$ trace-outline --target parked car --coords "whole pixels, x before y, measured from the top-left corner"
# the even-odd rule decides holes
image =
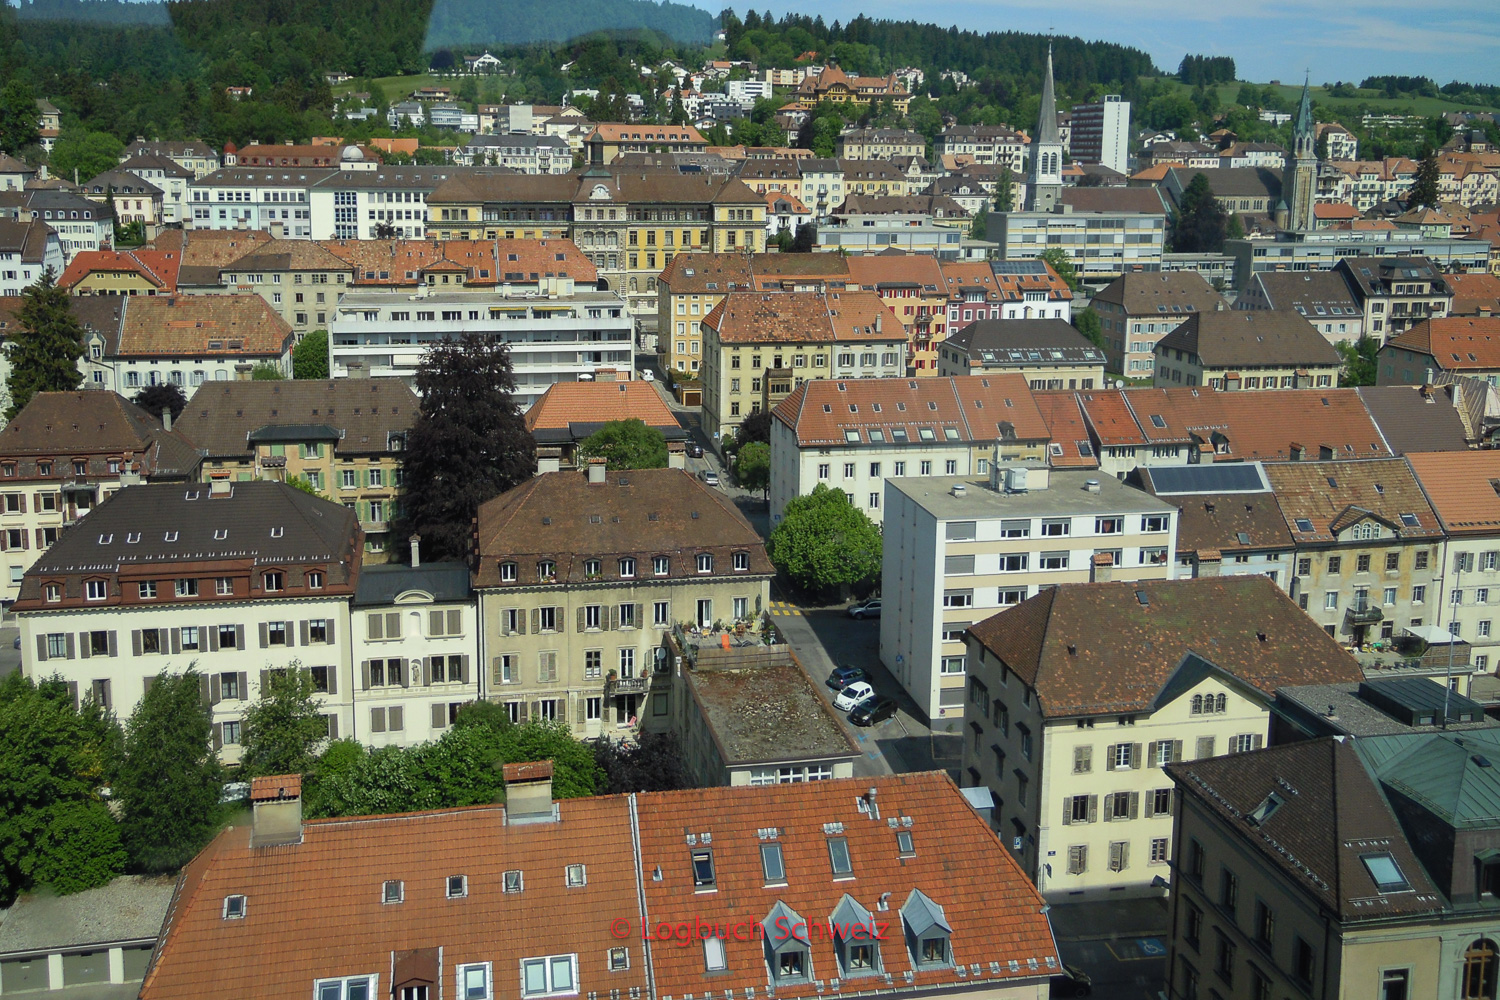
[[[712,487],[719,487],[719,477],[716,471],[709,469],[701,471],[700,476],[705,484]]]
[[[1052,976],[1049,985],[1049,996],[1054,997],[1089,997],[1092,991],[1090,975],[1076,967],[1064,964],[1062,974]]]
[[[873,687],[866,681],[858,681],[845,686],[834,699],[834,707],[840,711],[847,712],[866,701],[872,699],[876,696]]]
[[[837,667],[832,671],[826,681],[827,686],[835,691],[839,691],[851,684],[860,681],[869,681],[868,672],[862,668],[846,664]]]
[[[702,445],[694,441],[690,440],[686,444],[685,448],[687,457],[702,458],[704,454]]]
[[[867,617],[880,617],[881,611],[881,599],[873,598],[850,606],[847,612],[849,616],[857,620],[861,620]]]
[[[897,704],[892,698],[884,696],[878,696],[860,703],[849,712],[848,719],[853,725],[863,727],[871,726],[894,716],[897,711]]]
[[[642,369],[640,372],[640,377],[642,381],[649,382],[653,382],[656,380],[653,372],[647,369]]]

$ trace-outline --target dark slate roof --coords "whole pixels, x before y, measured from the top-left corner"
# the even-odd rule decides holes
[[[1174,177],[1180,189],[1185,191],[1197,174],[1203,174],[1209,183],[1215,197],[1264,198],[1273,206],[1281,197],[1282,183],[1280,170],[1265,167],[1217,168],[1173,167],[1168,170]]]
[[[1292,311],[1266,310],[1249,311],[1221,309],[1216,311],[1195,313],[1158,343],[1156,351],[1183,350],[1199,356],[1204,367],[1231,368],[1242,366],[1328,366],[1342,363],[1338,351],[1303,317]]]
[[[1444,899],[1417,858],[1393,812],[1356,750],[1367,742],[1325,737],[1252,752],[1168,765],[1167,770],[1185,796],[1240,835],[1240,843],[1258,854],[1265,865],[1347,923],[1437,912],[1444,908]],[[1360,856],[1388,851],[1412,890],[1381,893]],[[1261,821],[1253,824],[1249,818],[1274,794],[1281,804]]]
[[[1360,386],[1356,391],[1394,453],[1398,455],[1421,452],[1466,451],[1468,446],[1465,430],[1459,411],[1450,396],[1455,387],[1392,386]]]
[[[462,563],[425,563],[415,568],[400,564],[388,564],[365,567],[361,572],[353,602],[355,606],[392,605],[398,595],[412,591],[420,591],[431,595],[436,603],[468,601],[471,593],[469,567]]]
[[[112,391],[86,391],[37,393],[0,434],[0,455],[19,460],[21,477],[34,476],[37,458],[63,463],[83,455],[130,455],[141,464],[140,473],[147,478],[188,478],[197,470],[201,456],[194,443],[179,430],[167,431],[152,414]]]
[[[1170,474],[1181,470],[1170,468],[1154,470],[1147,466],[1137,470],[1142,485],[1149,493],[1179,505],[1178,552],[1219,552],[1226,556],[1248,552],[1293,548],[1293,540],[1269,486],[1254,491],[1214,492],[1175,492]],[[1186,466],[1195,471],[1201,469],[1209,473],[1233,473],[1253,469],[1259,472],[1259,463]]]
[[[1268,698],[1281,685],[1348,681],[1362,677],[1358,663],[1273,582],[1261,575],[1158,581],[1062,584],[971,626],[970,634],[1036,691],[1044,717],[1084,716],[1149,710],[1186,658],[1195,654]]]
[[[971,363],[977,361],[985,367],[1104,363],[1104,353],[1066,321],[1059,319],[1004,319],[975,321],[949,337],[946,344],[970,356]]]
[[[337,439],[336,454],[380,454],[391,450],[389,436],[406,433],[417,415],[420,401],[399,378],[206,382],[195,393],[175,425],[190,436],[212,457],[243,457],[253,441]]]
[[[1165,215],[1165,209],[1157,188],[1082,187],[1070,186],[1062,190],[1062,202],[1076,212],[1117,213],[1136,213],[1154,215]]]

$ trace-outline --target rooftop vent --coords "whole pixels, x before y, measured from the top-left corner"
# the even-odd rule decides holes
[[[951,495],[955,497],[964,497],[966,494],[966,486],[961,483],[955,483],[951,488]]]

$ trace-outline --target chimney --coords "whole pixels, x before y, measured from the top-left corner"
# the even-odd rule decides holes
[[[210,480],[210,489],[209,493],[211,497],[220,497],[232,495],[232,484],[227,476],[216,476]]]
[[[1091,582],[1108,582],[1112,579],[1113,563],[1113,557],[1106,553],[1096,553],[1093,557],[1091,564]]]
[[[1291,442],[1289,446],[1289,460],[1293,462],[1299,462],[1304,460],[1306,451],[1305,446],[1297,442]]]
[[[349,378],[360,379],[369,378],[369,371],[366,363],[362,360],[351,360],[346,363],[346,370]]]
[[[408,539],[410,547],[410,564],[412,568],[416,568],[420,567],[420,542],[421,536],[418,534],[412,534]]]
[[[1101,485],[1099,479],[1091,479],[1086,480],[1084,488],[1088,492],[1096,495],[1101,493]]]
[[[592,457],[587,460],[587,480],[590,485],[597,485],[606,483],[607,462],[603,457]]]
[[[172,430],[173,422],[172,407],[168,406],[162,410],[161,419],[164,429],[169,432]]]
[[[235,380],[242,381],[248,381],[252,380],[253,366],[249,364],[237,364],[235,367]]]
[[[552,799],[553,762],[549,760],[508,764],[503,765],[506,800],[506,821],[508,825],[553,822],[557,820],[557,812]]]
[[[300,792],[301,774],[290,774],[255,778],[251,784],[252,824],[251,847],[279,846],[300,843],[302,839],[302,810]]]

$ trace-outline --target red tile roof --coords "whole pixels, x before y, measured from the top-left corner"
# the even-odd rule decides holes
[[[642,420],[648,427],[679,427],[677,418],[651,383],[638,381],[618,382],[558,382],[549,387],[524,415],[528,432],[543,428],[567,429],[573,423],[598,423],[635,418]]]
[[[1302,462],[1267,465],[1265,470],[1281,512],[1294,540],[1300,544],[1334,542],[1338,534],[1363,520],[1373,518],[1401,540],[1439,539],[1443,533],[1437,517],[1408,463],[1399,457],[1350,462]]]
[[[1449,534],[1492,534],[1500,524],[1500,496],[1493,485],[1500,480],[1500,451],[1484,450],[1459,452],[1415,453],[1406,456],[1426,496]]]
[[[1097,469],[1099,463],[1090,438],[1086,421],[1076,393],[1067,391],[1033,391],[1032,398],[1047,425],[1050,439],[1048,461],[1053,468]]]
[[[1488,371],[1500,368],[1500,317],[1444,317],[1425,320],[1387,342],[1387,346],[1431,355],[1438,367],[1447,371]]]
[[[70,261],[58,282],[64,288],[71,289],[80,281],[92,273],[103,271],[115,272],[126,271],[137,274],[163,293],[175,292],[181,259],[179,252],[171,250],[158,251],[144,248],[130,251],[80,251]]]
[[[943,441],[945,428],[954,428],[964,442],[989,442],[998,440],[1041,441],[1048,437],[1048,429],[1022,374],[1011,373],[978,376],[833,380],[820,379],[803,382],[772,411],[773,417],[796,433],[799,447],[840,446],[852,444],[847,433],[855,431],[859,444],[876,443],[870,440],[870,429],[880,429],[887,444],[899,443],[892,432],[901,430],[911,446],[923,445],[921,428],[931,429],[937,442]]]
[[[856,282],[867,290],[875,291],[888,287],[915,286],[929,295],[946,295],[947,287],[943,271],[935,257],[923,254],[869,254],[851,256],[847,259],[851,281]]]
[[[703,320],[703,325],[713,329],[722,343],[829,343],[854,340],[904,342],[905,334],[897,317],[875,292],[861,291],[823,292],[736,292],[727,294]]]
[[[279,358],[290,350],[293,338],[291,327],[259,294],[240,295],[128,296],[117,349],[118,356],[208,355],[241,357],[246,360]]]

